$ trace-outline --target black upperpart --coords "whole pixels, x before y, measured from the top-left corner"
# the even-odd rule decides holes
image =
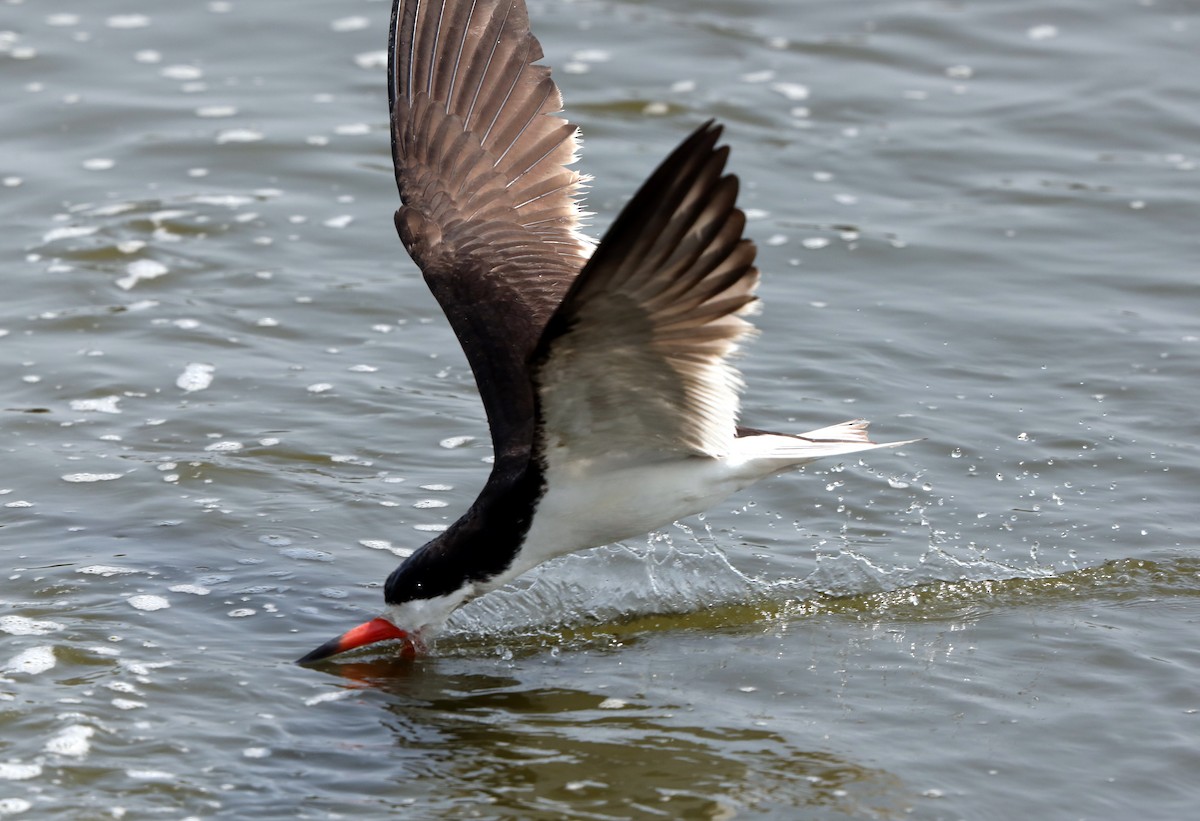
[[[536,398],[529,370],[531,357],[548,319],[584,263],[586,242],[577,236],[579,175],[565,167],[573,161],[576,128],[558,116],[562,99],[547,67],[537,63],[543,51],[531,32],[524,0],[443,1],[395,0],[389,50],[389,99],[393,160],[402,205],[394,219],[400,238],[444,311],[474,373],[490,427],[497,462],[527,459],[532,449]]]

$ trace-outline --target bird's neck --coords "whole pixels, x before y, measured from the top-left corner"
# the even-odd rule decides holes
[[[534,458],[498,461],[481,493],[466,513],[444,532],[415,552],[390,575],[385,585],[385,600],[390,606],[413,600],[452,596],[469,588],[464,601],[499,585],[519,553],[532,522],[534,512],[545,490],[542,471]]]

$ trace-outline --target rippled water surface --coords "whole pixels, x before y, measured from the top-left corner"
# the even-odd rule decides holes
[[[1184,0],[847,2],[792,0],[539,0],[530,10],[573,119],[581,125],[596,233],[672,145],[709,115],[724,120],[764,271],[762,333],[744,359],[747,425],[800,431],[863,415],[879,437],[925,441],[780,478],[654,537],[567,558],[460,612],[430,656],[414,662],[369,655],[310,671],[291,659],[376,611],[387,571],[470,504],[488,469],[486,423],[458,344],[395,236],[383,64],[389,4],[359,0],[275,0],[165,3],[0,1],[0,204],[4,291],[0,326],[0,817],[61,818],[1184,818],[1200,803],[1200,564],[1196,520],[1200,491],[1200,246],[1197,242],[1200,14]]]

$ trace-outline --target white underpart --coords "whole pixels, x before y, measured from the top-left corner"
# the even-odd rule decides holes
[[[421,639],[431,638],[443,625],[451,613],[465,603],[485,591],[477,588],[475,584],[468,584],[450,594],[426,599],[413,599],[397,605],[389,605],[382,616],[395,625]]]
[[[638,536],[707,509],[761,479],[802,466],[816,459],[887,447],[897,447],[917,440],[886,443],[869,442],[866,421],[856,420],[803,434],[807,439],[771,434],[735,438],[729,454],[719,457],[617,453],[599,457],[574,458],[567,448],[551,448],[544,477],[548,490],[537,506],[530,530],[511,567],[484,583],[469,584],[447,595],[389,606],[383,617],[421,639],[433,638],[452,612],[471,599],[498,588],[541,563],[569,553]]]
[[[545,479],[548,491],[537,507],[530,531],[512,567],[495,580],[495,587],[547,560],[568,553],[637,536],[709,508],[762,478],[800,467],[816,459],[885,447],[895,447],[909,442],[873,443],[866,438],[866,422],[857,420],[803,434],[812,440],[769,434],[736,438],[727,454],[720,457],[633,454],[579,459],[572,459],[564,448],[548,453]]]

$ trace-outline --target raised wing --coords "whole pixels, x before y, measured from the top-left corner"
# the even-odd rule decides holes
[[[592,249],[590,241],[580,233],[577,197],[583,178],[565,166],[576,160],[577,128],[552,114],[561,111],[561,95],[547,67],[532,64],[544,55],[531,31],[524,0],[396,0],[393,11],[389,66],[392,143],[396,178],[403,206],[396,213],[396,228],[458,336],[476,378],[491,428],[498,464],[529,455],[536,407],[528,364],[545,325]]]
[[[709,122],[696,131],[665,160],[620,214],[569,291],[546,330],[539,353],[538,384],[545,450],[573,459],[656,451],[714,456],[727,454],[735,438],[741,377],[728,359],[753,328],[742,316],[752,306],[759,275],[754,265],[756,247],[742,236],[746,217],[736,206],[738,179],[723,172],[729,149],[715,147],[722,129]]]

